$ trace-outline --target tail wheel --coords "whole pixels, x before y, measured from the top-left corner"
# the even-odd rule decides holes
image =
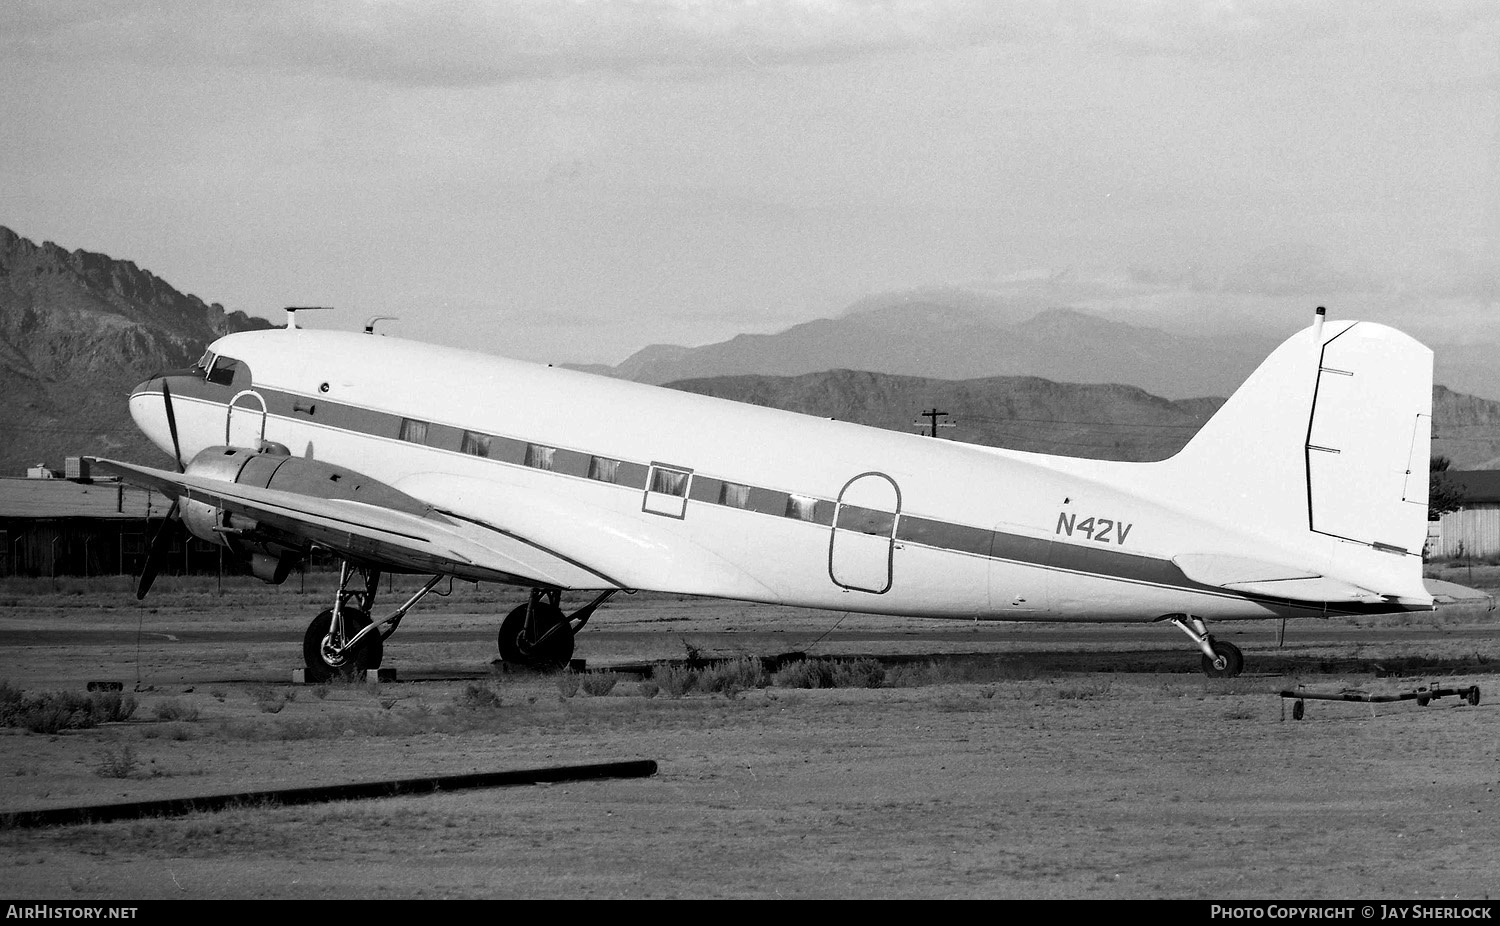
[[[1236,678],[1242,673],[1244,661],[1242,653],[1234,644],[1212,640],[1211,645],[1219,659],[1212,659],[1205,654],[1202,658],[1202,669],[1209,678]],[[1222,659],[1222,666],[1218,663]]]
[[[531,605],[523,604],[511,611],[501,624],[498,636],[498,647],[501,658],[507,663],[543,670],[556,670],[564,668],[570,663],[574,649],[574,637],[566,615],[555,605],[540,600]],[[527,633],[527,613],[529,607],[534,609],[534,633]]]
[[[308,626],[303,643],[304,662],[311,680],[323,681],[338,677],[353,677],[360,672],[377,669],[383,660],[383,640],[377,631],[366,636],[354,650],[335,655],[327,643],[332,624],[333,611],[329,609],[320,613]],[[342,612],[345,637],[350,638],[372,623],[366,612],[346,606]]]

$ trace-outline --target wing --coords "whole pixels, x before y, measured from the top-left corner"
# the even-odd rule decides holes
[[[251,486],[97,458],[92,464],[98,472],[115,474],[128,483],[149,487],[179,501],[195,501],[251,518],[263,525],[326,548],[351,559],[401,571],[452,575],[464,579],[569,588],[619,588],[623,585],[598,570],[513,532],[431,511],[419,515],[361,502]]]

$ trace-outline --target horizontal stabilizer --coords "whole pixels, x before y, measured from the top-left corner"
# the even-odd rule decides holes
[[[1328,602],[1377,602],[1383,600],[1383,596],[1343,581],[1327,577],[1316,577],[1258,582],[1229,583],[1224,587],[1247,593],[1299,601]]]
[[[1303,568],[1243,557],[1221,554],[1180,554],[1172,559],[1191,580],[1215,586],[1293,579],[1308,579],[1320,577],[1320,573]]]
[[[1470,608],[1487,612],[1495,610],[1495,598],[1486,592],[1443,580],[1428,578],[1423,581],[1427,589],[1434,597],[1435,603],[1443,609],[1459,607]]]
[[[1188,578],[1201,583],[1247,593],[1300,601],[1335,602],[1378,601],[1384,597],[1370,590],[1299,567],[1222,554],[1181,554],[1173,560]]]

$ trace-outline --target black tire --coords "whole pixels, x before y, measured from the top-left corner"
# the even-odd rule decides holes
[[[1305,703],[1300,699],[1294,702],[1292,710],[1292,720],[1299,721],[1303,719],[1305,712]]]
[[[1480,702],[1480,690],[1477,685],[1471,687],[1466,695],[1466,699],[1471,706],[1477,706]]]
[[[498,647],[501,658],[506,663],[544,671],[555,671],[568,667],[574,650],[574,638],[566,616],[559,608],[539,600],[535,605],[535,623],[540,644],[533,642],[525,633],[528,605],[523,604],[511,611],[502,622],[498,635]]]
[[[370,633],[352,654],[347,654],[336,664],[329,662],[323,654],[323,641],[328,635],[332,622],[332,609],[322,611],[310,624],[304,636],[304,661],[310,681],[325,681],[339,677],[350,678],[363,671],[372,671],[380,667],[383,657],[383,640],[378,632]],[[370,617],[360,610],[346,606],[343,610],[345,636],[352,636],[371,624]]]
[[[1233,644],[1227,642],[1211,641],[1212,648],[1226,661],[1222,669],[1215,666],[1214,661],[1205,654],[1202,658],[1202,667],[1205,674],[1211,678],[1231,678],[1238,677],[1243,670],[1244,660],[1241,651]]]

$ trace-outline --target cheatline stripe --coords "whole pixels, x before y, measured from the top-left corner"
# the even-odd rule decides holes
[[[1341,603],[1328,605],[1233,590],[1193,581],[1171,560],[903,514],[896,515],[893,541],[1046,569],[1152,586],[1339,614],[1389,613],[1393,603]],[[526,447],[540,445],[518,438],[488,434],[308,396],[258,388],[269,416],[401,442],[402,421],[417,420],[428,427],[422,441],[405,442],[516,466],[526,466]],[[860,524],[888,527],[891,513],[845,505],[841,510],[835,501],[769,489],[694,472],[687,491],[690,501],[785,517],[831,528],[839,510],[839,526],[857,532]],[[627,461],[578,449],[555,448],[551,471],[587,479],[589,460],[595,457],[618,462],[618,479],[608,483],[643,492],[651,463]],[[244,385],[220,386],[192,378],[172,386],[174,399],[196,399],[223,406]],[[488,440],[489,455],[464,453],[462,446],[465,432]],[[746,502],[743,506],[721,501],[720,487],[726,484],[746,490]],[[794,510],[788,499],[799,497],[814,503]]]

